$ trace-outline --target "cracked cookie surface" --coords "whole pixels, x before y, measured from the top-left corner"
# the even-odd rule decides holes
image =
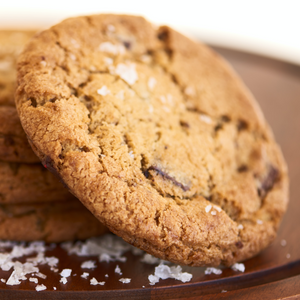
[[[198,266],[230,265],[255,255],[273,240],[288,202],[288,182],[285,162],[258,105],[232,70],[219,56],[205,46],[192,41],[166,26],[156,29],[142,18],[130,16],[100,15],[69,19],[37,35],[27,46],[18,62],[18,86],[16,94],[17,107],[23,127],[36,153],[51,172],[56,173],[91,212],[112,231],[128,242],[154,255],[177,263]]]

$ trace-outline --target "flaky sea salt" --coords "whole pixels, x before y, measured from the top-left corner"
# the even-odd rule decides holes
[[[38,285],[35,287],[36,291],[42,291],[47,289],[45,285],[41,284],[42,285]]]
[[[105,57],[104,60],[105,64],[108,65],[112,65],[113,63],[113,59],[108,57]]]
[[[182,272],[182,268],[179,266],[172,266],[170,267],[166,265],[162,264],[160,264],[155,268],[155,272],[154,275],[149,275],[148,278],[151,286],[152,285],[153,285],[159,281],[159,279],[163,279],[172,278],[179,280],[183,282],[187,282],[191,280],[193,276],[192,274],[186,272]]]
[[[128,62],[127,64],[119,63],[116,68],[115,71],[116,74],[120,76],[120,78],[121,78],[130,85],[133,85],[138,79],[138,75],[135,68],[135,64],[133,63]]]
[[[1,278],[1,282],[6,283],[6,279]]]
[[[61,273],[59,274],[63,277],[69,277],[71,275],[72,269],[63,269]]]
[[[110,42],[104,42],[102,43],[101,43],[98,49],[102,52],[110,53],[114,55],[120,54],[124,54],[126,49],[125,48],[122,44],[115,45]]]
[[[85,272],[81,275],[82,278],[87,279],[87,278],[89,275],[89,273]]]
[[[140,261],[148,264],[158,264],[160,263],[160,259],[153,256],[147,253],[146,252]]]
[[[237,271],[244,272],[245,270],[245,265],[242,263],[235,263],[235,264],[231,266],[231,268],[232,270]]]
[[[239,224],[237,227],[237,229],[242,230],[244,228],[242,224]]]
[[[38,272],[35,274],[38,278],[39,277],[43,279],[46,279],[48,277],[46,275],[40,272]]]
[[[257,224],[261,225],[262,223],[263,225],[263,221],[261,220],[257,220],[257,222],[256,220]]]
[[[200,120],[208,124],[211,124],[212,123],[212,119],[208,116],[204,114],[200,114],[199,116]]]
[[[67,278],[66,277],[62,277],[60,280],[61,283],[66,284],[67,282]]]
[[[215,211],[211,211],[211,215],[216,215],[218,213]]]
[[[92,269],[96,268],[96,262],[91,260],[87,261],[86,261],[81,264],[81,268]]]
[[[123,278],[119,279],[120,282],[125,283],[130,283],[131,281],[131,279],[129,278]]]
[[[130,157],[134,160],[135,156],[134,157],[133,151],[131,151],[128,153]]]
[[[90,284],[93,285],[103,285],[106,283],[104,281],[100,282],[97,281],[96,278],[92,278],[90,281]]]
[[[38,283],[38,279],[36,278],[30,277],[29,280],[31,282],[33,282],[37,284]]]
[[[40,63],[41,65],[45,67],[47,65],[46,61],[42,60]]]
[[[114,271],[116,273],[120,275],[122,275],[122,272],[119,266],[120,265],[117,265]]]
[[[108,86],[103,85],[105,86],[103,86],[99,89],[97,91],[98,94],[104,96],[108,95],[109,93],[110,95],[110,90],[106,87]]]
[[[152,91],[156,85],[157,82],[155,78],[154,77],[150,77],[148,81],[148,88]]]
[[[211,267],[207,267],[209,268],[206,268],[205,272],[204,270],[205,275],[215,274],[218,275],[222,274],[222,270],[217,268]]]
[[[287,253],[286,257],[288,260],[291,256],[289,253]]]
[[[205,209],[206,213],[209,213],[212,207],[212,205],[210,204],[206,206]]]
[[[223,211],[222,210],[219,206],[214,205],[213,208],[219,212]]]

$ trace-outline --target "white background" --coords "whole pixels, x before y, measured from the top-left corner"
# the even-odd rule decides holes
[[[18,1],[0,0],[0,28],[18,28],[22,26],[28,28],[47,27],[67,17],[79,15],[111,12],[143,15],[151,21],[157,24],[165,24],[170,25],[184,33],[215,45],[226,46],[276,57],[292,62],[300,64],[300,0],[223,0],[193,0],[172,1],[156,0],[149,1],[117,0],[102,0],[92,1],[88,0],[74,1],[57,0],[43,1],[26,0]]]

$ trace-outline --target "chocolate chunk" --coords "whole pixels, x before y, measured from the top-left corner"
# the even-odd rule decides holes
[[[190,128],[189,122],[188,124],[186,121],[180,121],[180,125],[183,127],[188,128]]]
[[[261,198],[265,197],[268,192],[269,191],[270,191],[275,183],[279,178],[280,174],[278,169],[272,166],[271,166],[267,175],[261,183],[261,187],[258,189],[258,193]]]
[[[164,178],[164,179],[169,180],[174,184],[179,187],[184,191],[187,191],[191,188],[188,186],[184,185],[176,180],[174,177],[172,177],[165,172],[161,170],[161,169],[156,166],[150,166],[146,171],[148,177],[145,175],[146,178],[150,177],[149,176],[149,171],[154,171],[156,172]],[[143,173],[145,174],[145,172]]]
[[[247,122],[246,122],[243,120],[239,120],[237,124],[237,130],[240,131],[246,130],[248,129],[248,125]]]
[[[240,241],[239,241],[235,244],[238,249],[244,248],[243,247],[243,243]]]
[[[236,170],[240,173],[249,171],[248,170],[248,166],[246,165],[242,165]]]

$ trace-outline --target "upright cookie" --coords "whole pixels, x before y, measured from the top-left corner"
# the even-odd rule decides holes
[[[115,233],[128,242],[158,257],[182,264],[197,266],[225,264],[229,265],[255,255],[273,240],[288,201],[288,182],[285,162],[258,105],[232,70],[219,56],[205,46],[194,42],[165,26],[156,29],[142,18],[130,16],[100,15],[69,19],[37,35],[28,45],[18,61],[18,88],[16,94],[17,107],[22,124],[37,154],[49,170],[57,174],[92,213]]]
[[[89,238],[94,236],[98,236],[108,232],[108,229],[103,225],[78,201],[63,201],[65,202],[14,205],[12,204],[6,205],[0,204],[0,240],[7,240],[30,241],[39,240],[43,240],[47,242],[60,242],[64,241]]]

